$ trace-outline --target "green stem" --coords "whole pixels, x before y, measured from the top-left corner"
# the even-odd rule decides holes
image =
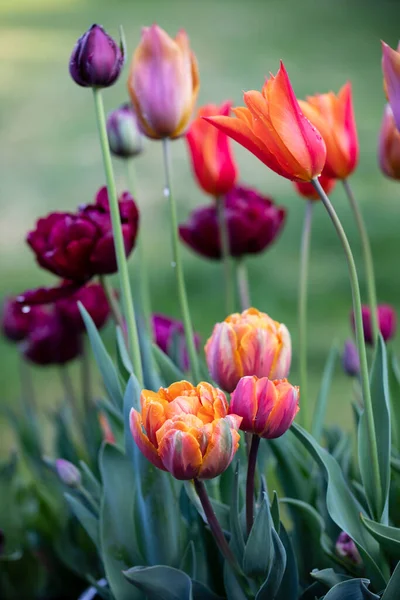
[[[60,378],[61,382],[64,392],[66,400],[69,404],[75,425],[82,431],[82,421],[80,412],[79,407],[78,399],[75,393],[71,378],[68,369],[66,365],[62,365],[59,369]]]
[[[145,324],[146,329],[150,337],[152,338],[151,318],[151,306],[148,275],[147,264],[145,259],[143,225],[139,230],[136,242],[137,248],[137,259],[139,274],[139,291],[141,304],[141,308]],[[126,175],[129,190],[135,199],[137,199],[136,174],[134,160],[132,159],[125,159]]]
[[[254,519],[254,499],[255,479],[255,475],[258,451],[261,438],[257,435],[253,434],[251,440],[251,444],[248,459],[248,464],[246,486],[246,516],[247,534],[250,535]]]
[[[235,311],[234,285],[232,263],[230,252],[229,231],[228,231],[225,206],[225,200],[223,196],[216,196],[216,202],[218,219],[221,247],[221,253],[224,267],[225,289],[225,310],[228,315]]]
[[[172,241],[173,261],[172,265],[176,274],[179,299],[185,334],[186,344],[188,351],[192,376],[196,385],[201,379],[198,359],[194,341],[194,334],[189,309],[179,245],[177,215],[176,206],[171,187],[171,181],[169,147],[169,138],[163,138],[163,154],[165,174],[165,184],[164,195],[169,199],[172,237]]]
[[[244,258],[241,259],[237,260],[236,269],[237,285],[239,296],[241,308],[242,312],[243,311],[251,307],[250,290],[249,291],[248,272],[247,265]]]
[[[82,395],[84,411],[84,418],[87,416],[91,405],[91,388],[90,357],[88,351],[88,340],[84,338],[82,342],[81,368],[81,377]]]
[[[126,321],[130,351],[132,356],[132,362],[135,374],[141,386],[143,386],[143,374],[139,342],[130,283],[129,278],[129,274],[122,231],[119,207],[110,151],[107,134],[103,101],[100,89],[93,88],[94,101],[100,141],[102,151],[105,175],[106,179],[109,199],[109,203],[113,232],[123,308]]]
[[[301,242],[300,257],[300,262],[298,308],[298,326],[299,348],[299,372],[300,376],[301,406],[300,417],[302,426],[307,429],[309,425],[308,379],[307,358],[307,310],[308,288],[308,276],[310,245],[312,224],[313,206],[314,202],[311,200],[307,200],[305,210]]]
[[[119,326],[125,337],[126,337],[126,328],[123,316],[117,299],[111,284],[109,278],[104,276],[100,276],[99,279],[105,293],[111,312],[115,325]]]
[[[229,546],[212,506],[205,487],[204,483],[198,479],[194,479],[194,485],[199,498],[212,533],[217,544],[222,554],[236,572],[240,572],[240,568],[232,551]]]
[[[352,293],[356,340],[360,363],[360,375],[362,392],[368,435],[368,442],[370,453],[370,462],[375,484],[375,492],[377,496],[377,505],[381,507],[382,499],[382,492],[374,418],[369,383],[367,356],[363,329],[361,299],[359,285],[355,263],[349,243],[346,235],[336,212],[328,197],[325,193],[317,178],[314,178],[312,182],[320,197],[336,230],[346,256]]]
[[[90,493],[82,486],[82,485],[78,487],[78,490],[86,500],[94,513],[97,517],[99,514],[99,507],[98,505]]]
[[[374,344],[376,344],[379,333],[379,327],[377,307],[377,299],[373,260],[369,238],[363,217],[359,206],[354,195],[348,180],[346,179],[342,182],[354,215],[361,239],[364,261],[365,270],[367,285],[368,300],[371,312],[371,320],[372,332]]]

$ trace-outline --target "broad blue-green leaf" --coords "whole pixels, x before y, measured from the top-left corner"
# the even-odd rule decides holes
[[[379,600],[379,596],[368,590],[369,580],[365,579],[354,579],[339,583],[332,588],[325,596],[323,600]]]
[[[333,587],[340,582],[349,580],[351,577],[341,573],[337,573],[331,568],[325,568],[327,569],[319,570],[316,569],[311,572],[311,576],[317,581],[324,584],[328,589]]]
[[[196,568],[196,552],[193,540],[190,541],[183,555],[179,566],[180,570],[185,572],[191,579],[195,579],[197,574],[196,573],[197,569]]]
[[[400,563],[399,561],[394,571],[386,589],[382,597],[382,600],[399,600],[400,580]]]
[[[290,429],[303,444],[324,471],[327,479],[327,508],[333,521],[354,540],[362,556],[368,574],[377,590],[385,587],[386,582],[381,570],[378,565],[383,563],[383,559],[376,541],[364,528],[360,520],[360,513],[364,512],[363,508],[349,489],[338,464],[332,456],[325,450],[302,428],[295,424]]]
[[[168,386],[177,381],[185,379],[185,376],[183,372],[179,370],[177,366],[173,362],[157,345],[153,343],[152,346],[152,350],[153,356],[158,367],[165,385]]]
[[[243,568],[246,575],[253,576],[264,576],[270,571],[271,561],[274,559],[272,533],[272,522],[267,494],[264,493],[263,500],[257,513],[245,547],[243,559]]]
[[[123,380],[127,383],[130,377],[133,373],[133,368],[132,364],[126,345],[123,333],[120,327],[118,325],[116,328],[117,354],[117,357],[120,375]]]
[[[247,600],[247,596],[243,590],[239,582],[238,578],[232,569],[227,561],[225,561],[224,566],[224,583],[227,600]]]
[[[124,572],[124,575],[129,582],[145,593],[148,598],[154,600],[193,600],[192,589],[192,583],[188,575],[180,570],[165,566],[158,565],[150,567],[134,567]]]
[[[144,388],[156,391],[161,387],[163,383],[157,370],[152,351],[152,343],[150,340],[144,324],[143,319],[138,316],[136,320],[137,322],[137,327],[142,363],[144,383]]]
[[[312,435],[317,441],[321,440],[322,433],[326,414],[327,404],[336,362],[338,355],[338,349],[335,342],[329,353],[324,369],[320,388],[314,410],[312,426]]]
[[[286,553],[283,545],[278,535],[274,529],[272,529],[273,558],[270,564],[269,571],[265,581],[260,588],[256,596],[256,600],[268,600],[275,599],[282,582],[286,566]]]
[[[298,450],[295,446],[296,439],[286,435],[274,440],[268,440],[268,444],[276,458],[278,465],[277,474],[286,495],[286,496],[300,499],[306,502],[310,501],[313,492],[308,470],[305,471],[306,475],[304,474]]]
[[[385,525],[373,521],[361,515],[362,522],[371,534],[379,543],[382,549],[388,552],[391,557],[400,561],[400,528]]]
[[[201,582],[192,579],[192,586],[193,600],[225,600],[217,595]]]
[[[280,536],[286,555],[286,567],[284,572],[282,581],[277,594],[274,600],[297,600],[299,595],[299,587],[298,568],[296,558],[291,540],[283,524],[280,524]]]
[[[83,475],[83,484],[87,491],[92,495],[95,500],[99,502],[100,500],[102,488],[99,482],[91,470],[85,462],[81,460],[79,462]]]
[[[124,398],[125,442],[125,446],[135,478],[134,489],[132,495],[134,504],[135,524],[138,534],[138,543],[144,558],[144,563],[152,565],[163,564],[178,567],[180,562],[183,549],[187,544],[185,524],[181,516],[179,508],[179,496],[182,486],[181,482],[175,481],[170,474],[159,469],[150,463],[137,447],[130,432],[129,415],[132,408],[138,409],[140,405],[140,387],[136,378],[132,375],[128,383]]]
[[[101,553],[101,548],[99,536],[99,521],[91,511],[81,502],[70,494],[66,493],[64,495],[69,506],[89,536],[100,553]]]
[[[391,406],[391,416],[392,432],[393,444],[400,452],[400,370],[395,352],[389,350],[388,363],[388,369],[389,383]]]
[[[130,460],[115,447],[110,445],[105,445],[100,454],[100,466],[103,484],[103,495],[100,516],[100,537],[105,573],[115,600],[142,600],[143,596],[139,591],[135,591],[124,577],[122,571],[128,568],[132,565],[143,564],[143,559],[139,552],[137,532],[135,528],[134,515],[135,476]]]
[[[98,331],[89,314],[80,302],[78,303],[81,315],[84,321],[90,341],[97,365],[100,371],[104,385],[110,398],[116,407],[122,407],[123,401],[123,395],[117,371],[103,343]]]
[[[360,471],[372,517],[376,520],[388,524],[388,502],[390,482],[391,427],[390,418],[390,404],[388,378],[388,370],[385,344],[381,335],[379,335],[372,367],[370,382],[371,398],[377,448],[380,477],[380,485],[376,485],[372,461],[372,450],[368,430],[366,408],[361,415],[358,431],[358,450]]]
[[[271,511],[271,515],[274,527],[278,534],[279,536],[280,532],[280,518],[279,501],[278,496],[276,491],[274,489],[273,494],[273,498],[270,511]]]
[[[230,517],[230,525],[231,535],[230,546],[240,564],[242,564],[245,547],[244,537],[240,521],[239,492],[239,477],[240,465],[237,461],[234,476],[233,490]]]

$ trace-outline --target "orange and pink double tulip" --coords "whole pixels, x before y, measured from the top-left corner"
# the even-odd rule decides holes
[[[241,378],[231,397],[230,412],[243,418],[239,429],[254,434],[264,438],[273,439],[281,436],[289,429],[299,409],[299,388],[290,384],[287,379],[273,380],[266,377],[248,376]]]
[[[132,436],[141,451],[151,463],[160,469],[168,471],[178,480],[189,480],[194,478],[205,479],[214,478],[226,470],[238,448],[240,438],[238,431],[242,418],[234,414],[228,414],[228,404],[224,393],[208,383],[203,382],[195,386],[185,380],[173,384],[167,388],[160,388],[157,392],[143,390],[141,396],[141,412],[132,409],[130,415],[130,425]]]
[[[281,379],[287,377],[291,362],[291,340],[289,332],[285,325],[275,321],[266,314],[261,312],[254,308],[250,308],[241,313],[235,313],[227,317],[224,322],[216,324],[212,333],[205,347],[206,358],[209,371],[213,380],[227,392],[232,392],[242,377],[248,375],[255,375],[259,377],[268,377],[272,379]]]

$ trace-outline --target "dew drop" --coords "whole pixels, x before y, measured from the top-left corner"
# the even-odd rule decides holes
[[[170,191],[168,187],[164,187],[163,192],[164,197],[168,198],[170,195]]]
[[[30,312],[31,311],[31,307],[29,306],[23,306],[21,310],[22,312],[22,313],[26,314]]]

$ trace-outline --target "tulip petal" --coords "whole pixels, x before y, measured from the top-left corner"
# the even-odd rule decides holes
[[[400,52],[393,49],[384,42],[382,42],[382,66],[386,90],[389,102],[391,106],[397,129],[400,130]]]
[[[130,427],[131,433],[139,449],[150,462],[157,467],[163,470],[167,470],[164,466],[162,461],[159,456],[157,450],[149,440],[147,436],[143,432],[141,415],[135,410],[131,408],[130,415]]]
[[[299,391],[297,387],[290,385],[287,381],[283,380],[284,381],[276,383],[277,399],[274,406],[267,419],[264,431],[259,434],[263,437],[270,439],[274,439],[284,434],[291,425],[299,409],[298,401],[299,399]]]
[[[242,417],[241,428],[244,431],[253,431],[253,425],[257,412],[257,384],[256,377],[252,376],[243,376],[240,380],[231,396],[230,407],[230,412],[241,417]]]
[[[231,428],[231,423],[223,419],[218,419],[214,424],[212,432],[202,464],[199,471],[198,477],[202,479],[209,479],[217,476],[227,469],[232,460],[234,455],[238,449],[240,437],[237,431]]]
[[[176,479],[183,480],[188,480],[197,477],[202,460],[202,456],[199,443],[194,436],[189,433],[178,430],[171,429],[161,439],[158,451],[164,466]]]
[[[208,367],[211,377],[219,383],[223,389],[229,392],[233,391],[238,381],[243,374],[243,369],[240,355],[237,349],[237,337],[233,328],[228,323],[224,322],[215,325],[213,333],[205,347],[206,358]]]

